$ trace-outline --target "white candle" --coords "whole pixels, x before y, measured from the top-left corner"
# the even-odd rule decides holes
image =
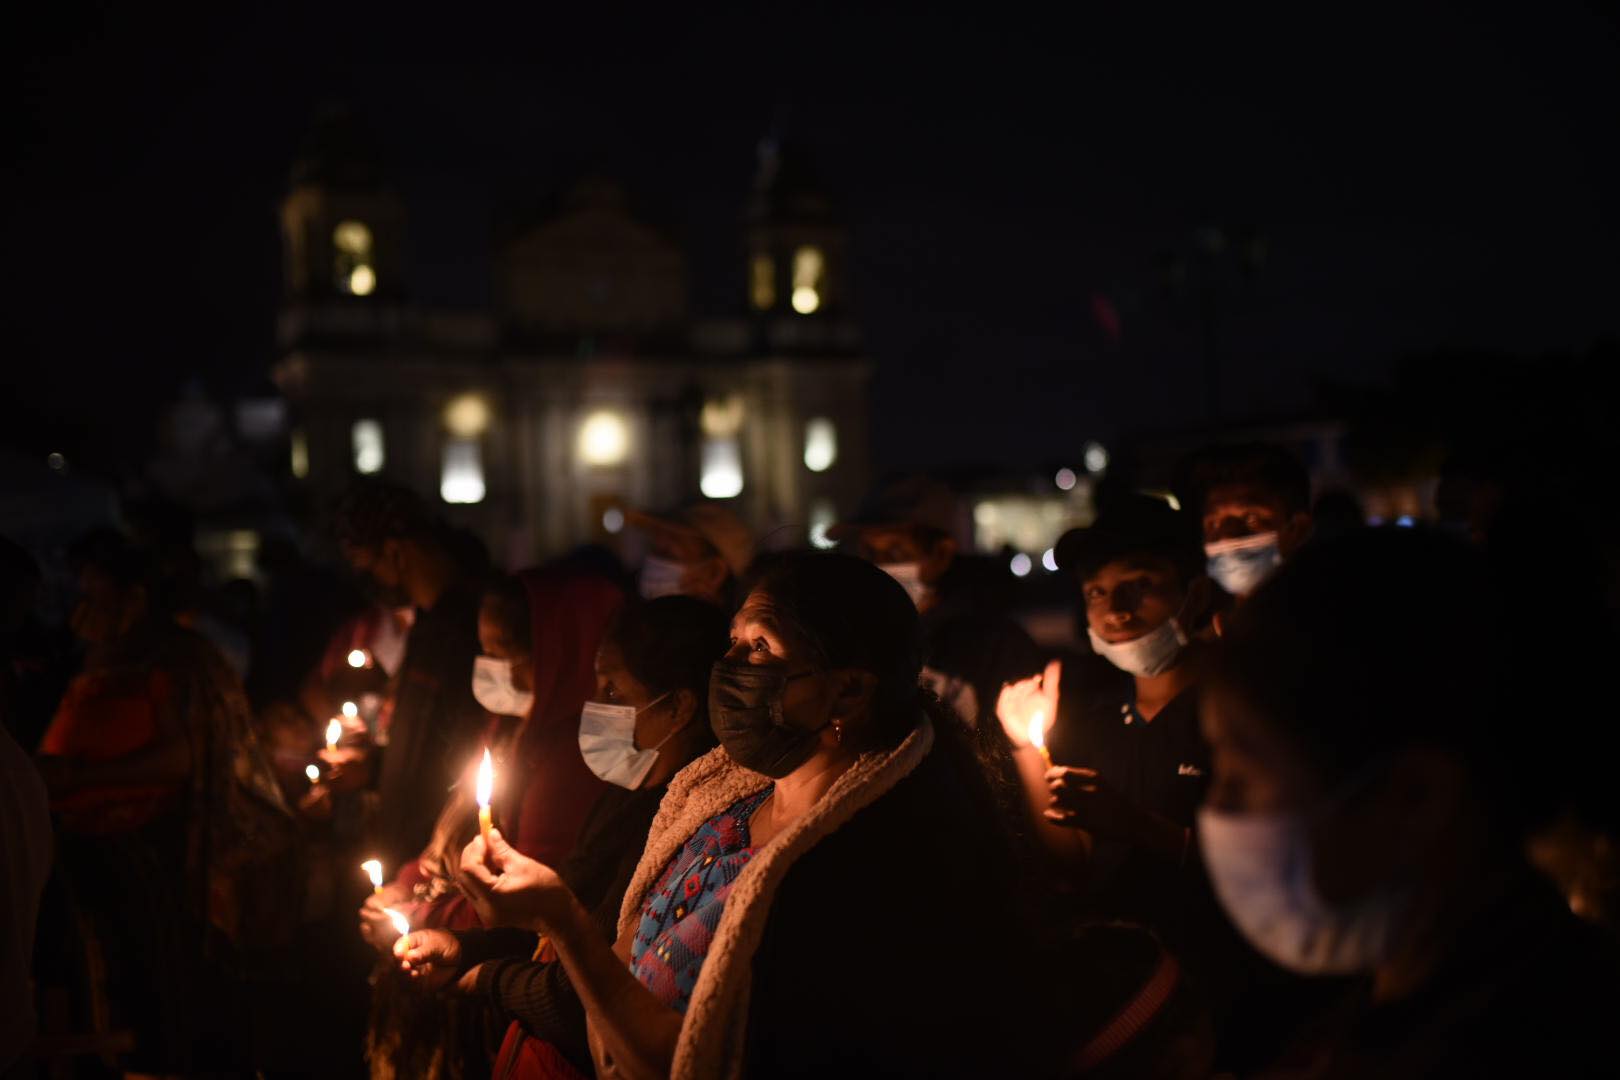
[[[304,770],[307,778],[312,785],[320,780],[320,769],[314,764],[308,764]]]
[[[394,927],[400,936],[404,936],[410,932],[410,926],[408,920],[404,915],[392,908],[385,907],[383,910],[389,917]]]
[[[1051,755],[1045,743],[1045,716],[1044,711],[1037,711],[1031,718],[1028,733],[1029,741],[1039,752],[1046,766],[1050,768],[1052,764]]]
[[[381,861],[374,859],[362,862],[362,868],[367,874],[374,888],[375,893],[381,893],[383,882]]]
[[[334,716],[326,727],[326,746],[329,751],[335,751],[342,736],[343,728],[342,721]]]
[[[479,820],[480,832],[487,846],[492,822],[490,806],[493,790],[493,768],[491,756],[487,746],[478,770],[476,788],[476,797],[479,807]]]

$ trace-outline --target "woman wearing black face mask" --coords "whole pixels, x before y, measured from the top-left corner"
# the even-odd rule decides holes
[[[1028,1021],[1019,998],[1026,952],[1013,898],[1013,873],[993,800],[953,717],[917,691],[917,615],[905,592],[880,570],[852,557],[816,554],[787,557],[768,570],[732,620],[732,647],[710,677],[710,718],[722,746],[685,769],[670,786],[625,899],[612,950],[593,935],[581,907],[551,869],[512,854],[496,832],[488,846],[476,838],[463,855],[463,880],[470,892],[506,922],[530,926],[549,936],[586,1005],[596,1069],[603,1075],[704,1077],[750,1075],[987,1075],[1021,1071],[1032,1042],[1005,1036]]]

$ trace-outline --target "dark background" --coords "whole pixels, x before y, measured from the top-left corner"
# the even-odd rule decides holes
[[[1416,6],[1254,13],[975,6],[970,14],[794,5],[702,11],[608,7],[573,16],[536,4],[522,14],[460,6],[162,12],[141,4],[35,6],[7,34],[17,116],[8,145],[6,219],[14,329],[3,376],[18,407],[2,438],[30,452],[130,453],[151,439],[154,411],[192,377],[219,395],[262,388],[272,359],[280,256],[275,213],[292,158],[322,102],[347,100],[371,128],[408,207],[414,295],[423,302],[470,307],[488,299],[491,238],[583,172],[622,177],[638,210],[687,244],[699,313],[734,309],[742,294],[739,221],[759,139],[774,127],[809,152],[852,227],[858,308],[876,364],[873,433],[880,466],[1072,459],[1082,440],[1205,420],[1202,284],[1211,282],[1224,420],[1307,413],[1319,382],[1377,383],[1399,359],[1443,349],[1524,356],[1590,347],[1620,326],[1620,172],[1615,155],[1620,39],[1613,7],[1527,4],[1501,13]],[[1113,304],[1124,331],[1115,341],[1094,316],[1094,296]],[[1210,256],[1197,230],[1215,226],[1228,246]]]

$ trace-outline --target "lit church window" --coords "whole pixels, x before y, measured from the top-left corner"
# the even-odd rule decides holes
[[[820,249],[812,246],[802,246],[795,250],[793,262],[793,288],[791,302],[795,311],[804,315],[812,314],[821,307],[825,275],[825,259]]]
[[[333,231],[333,245],[335,253],[334,280],[339,291],[358,296],[370,295],[375,289],[377,282],[374,265],[373,237],[369,228],[361,222],[349,220],[338,224]]]
[[[381,471],[385,462],[385,448],[383,427],[377,419],[361,419],[354,423],[351,433],[354,467],[357,472],[364,474],[374,474]]]
[[[605,410],[594,413],[587,417],[580,430],[578,441],[578,455],[585,464],[596,466],[611,466],[621,464],[627,455],[629,446],[629,433],[625,421],[618,413]]]
[[[490,410],[484,398],[476,393],[466,393],[455,398],[447,406],[444,415],[444,423],[451,434],[461,438],[476,438],[485,433],[490,421]]]
[[[455,438],[444,444],[440,490],[443,501],[455,504],[474,504],[482,501],[486,493],[481,457],[481,447],[477,439]]]
[[[776,301],[775,262],[769,254],[758,254],[752,257],[750,268],[750,297],[752,305],[759,310],[767,310],[773,307]]]
[[[301,480],[307,478],[310,470],[310,463],[307,437],[303,430],[299,429],[292,432],[290,438],[290,469],[294,477]]]
[[[726,397],[709,399],[704,404],[700,417],[701,428],[705,435],[715,437],[733,436],[740,430],[744,417],[744,404],[741,395],[732,394]]]
[[[837,440],[836,427],[831,419],[823,417],[817,417],[809,420],[806,425],[803,458],[805,466],[812,472],[824,472],[833,465],[837,456]]]
[[[830,500],[818,499],[813,503],[810,511],[808,535],[811,544],[817,549],[830,549],[837,546],[837,542],[827,536],[827,532],[837,520],[835,507]]]
[[[705,497],[719,499],[735,497],[743,490],[744,482],[739,439],[735,435],[725,436],[708,436],[702,441],[701,456],[700,490]]]

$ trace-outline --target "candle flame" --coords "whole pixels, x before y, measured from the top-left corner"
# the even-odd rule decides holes
[[[305,769],[305,775],[311,783],[317,782],[320,777],[320,772],[318,767],[313,764],[308,764]]]
[[[404,915],[392,908],[385,907],[383,910],[388,916],[397,932],[402,936],[410,932],[410,925],[407,919]]]
[[[374,888],[382,888],[382,865],[379,860],[371,859],[362,863],[362,868],[367,874]]]
[[[358,708],[355,702],[351,701],[344,701],[341,706],[341,710],[343,717],[352,719],[358,716]]]
[[[1029,742],[1038,750],[1045,750],[1045,715],[1043,711],[1037,711],[1031,718],[1029,725],[1028,736]]]
[[[367,662],[367,655],[365,651],[361,649],[354,649],[348,653],[347,661],[350,667],[355,668],[361,668],[365,666]]]
[[[493,791],[493,766],[490,752],[486,746],[477,774],[476,789],[476,798],[479,806],[486,808],[490,805]]]
[[[326,728],[326,741],[328,749],[335,749],[342,736],[343,728],[342,721],[334,717],[329,722]]]

